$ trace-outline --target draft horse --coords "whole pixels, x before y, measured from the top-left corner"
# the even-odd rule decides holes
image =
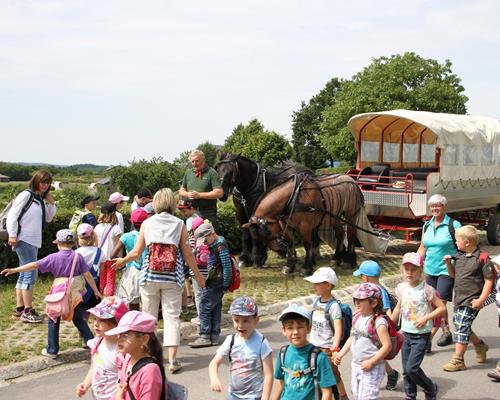
[[[320,239],[336,250],[332,260],[338,263],[345,262],[352,266],[356,266],[356,259],[355,246],[357,242],[356,233],[356,219],[364,203],[363,195],[355,181],[347,175],[335,175],[313,176],[305,174],[300,174],[276,186],[261,197],[256,205],[255,211],[248,224],[251,235],[255,239],[264,241],[271,249],[282,253],[288,246],[293,237],[290,230],[296,231],[303,240],[306,256],[301,274],[306,275],[311,273],[315,264],[315,253],[313,249],[314,232],[318,231]],[[288,265],[282,270],[286,274],[294,272],[295,266]],[[347,249],[344,245],[344,239],[347,230]]]
[[[258,200],[264,193],[279,184],[298,174],[313,175],[313,172],[306,167],[290,163],[286,163],[281,166],[271,168],[262,166],[258,163],[241,155],[221,153],[219,163],[214,167],[220,176],[224,195],[220,200],[226,201],[229,195],[232,195],[238,221],[242,227],[242,253],[239,258],[244,267],[253,265],[260,267],[264,266],[267,259],[267,249],[265,243],[258,239],[254,239],[250,234],[248,228],[243,226],[248,222],[254,211]],[[279,254],[283,256],[287,254],[286,251]]]

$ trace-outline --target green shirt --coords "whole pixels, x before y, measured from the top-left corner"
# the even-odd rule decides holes
[[[209,192],[216,188],[221,188],[221,182],[218,173],[212,167],[205,167],[201,177],[196,177],[194,168],[187,170],[182,181],[182,186],[186,191]],[[194,205],[197,209],[201,210],[216,209],[217,205],[217,199],[212,200],[198,199],[194,201]]]

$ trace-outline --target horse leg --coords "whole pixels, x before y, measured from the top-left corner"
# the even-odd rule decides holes
[[[335,232],[336,243],[335,252],[333,256],[332,257],[332,263],[338,267],[341,263],[346,251],[345,248],[344,244],[345,232],[342,225],[337,224],[334,228]]]
[[[265,244],[259,240],[254,239],[253,242],[252,258],[254,263],[255,268],[260,268],[265,267],[265,265],[267,258],[267,248]]]
[[[315,264],[314,251],[312,244],[310,241],[304,241],[304,248],[306,253],[304,263],[302,268],[300,272],[300,275],[304,277],[312,274],[314,267]]]
[[[321,256],[320,251],[320,246],[321,238],[319,234],[318,229],[314,229],[312,235],[312,249],[314,260],[315,260]]]
[[[343,258],[343,261],[351,267],[356,267],[357,265],[357,256],[355,251],[356,237],[356,228],[351,226],[350,225],[347,229],[347,237],[348,243],[347,250]]]
[[[295,270],[297,261],[296,252],[294,244],[293,235],[287,230],[284,234],[284,239],[287,243],[287,260],[286,265],[282,268],[282,273],[286,275],[292,274]]]
[[[248,228],[242,228],[242,252],[239,258],[239,266],[249,267],[253,264],[252,259],[252,254],[253,240],[251,236],[250,232]]]

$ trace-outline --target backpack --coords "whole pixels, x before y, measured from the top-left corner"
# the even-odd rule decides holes
[[[99,261],[101,257],[102,251],[101,247],[97,247],[96,253],[92,262],[89,266],[89,271],[91,274],[97,287],[99,287]],[[99,300],[95,296],[92,289],[89,284],[85,281],[85,286],[86,292],[82,296],[84,308],[88,309],[89,308],[93,307],[98,304]]]
[[[14,200],[11,200],[3,210],[0,214],[0,240],[7,241],[9,237],[9,234],[7,230],[7,220],[8,214],[12,207]],[[28,200],[22,209],[17,221],[18,221],[18,227],[17,236],[21,231],[21,226],[19,223],[22,218],[31,206],[34,200],[35,194],[31,189],[26,190],[30,193]]]
[[[161,400],[188,400],[188,390],[186,386],[175,383],[170,381],[164,376],[164,372],[161,367],[164,384],[162,388]],[[127,384],[128,384],[130,377],[139,371],[143,367],[151,363],[155,363],[155,359],[152,357],[145,357],[136,362],[132,368],[131,372],[127,379]],[[127,391],[131,400],[136,400],[136,399],[129,385],[127,385]]]
[[[448,226],[449,233],[452,239],[452,241],[456,251],[458,251],[458,249],[456,243],[455,233],[455,229],[453,224],[455,220],[453,218],[449,217],[449,221]],[[423,233],[424,235],[427,229],[428,229],[430,224],[430,220],[426,222],[425,223],[423,229]]]
[[[496,281],[498,278],[495,268],[493,268],[494,274],[494,285],[490,293],[484,303],[484,307],[485,306],[495,303],[496,301],[497,292],[496,287]],[[489,255],[487,252],[480,252],[479,259],[479,268],[481,269],[490,260]]]
[[[350,335],[352,327],[352,311],[348,304],[343,303],[336,299],[331,299],[326,305],[324,311],[324,318],[328,323],[333,334],[334,332],[334,327],[331,318],[330,310],[332,305],[336,303],[340,306],[342,317],[342,326],[343,324],[342,332],[342,336],[339,347],[343,347],[345,343],[348,339]],[[318,297],[313,304],[313,313],[318,308],[319,301]]]
[[[383,358],[386,360],[391,360],[395,358],[399,352],[402,346],[404,339],[404,335],[398,331],[395,324],[387,315],[383,314],[375,314],[374,318],[371,318],[368,324],[368,335],[372,341],[377,347],[381,347],[381,344],[378,338],[377,333],[375,327],[375,322],[379,317],[383,318],[387,321],[388,325],[388,329],[391,342],[391,349],[389,353]],[[354,327],[361,314],[358,313],[354,316],[353,325]]]
[[[210,253],[210,251],[207,245],[203,244],[194,249],[195,256],[196,262],[199,266],[207,267],[208,263],[208,257]]]
[[[90,211],[85,210],[85,211],[80,210],[76,210],[73,215],[69,223],[68,228],[73,231],[76,235],[78,226],[82,223],[83,217],[88,214],[90,214]]]
[[[233,292],[238,289],[239,289],[241,281],[241,279],[240,272],[238,267],[238,263],[234,255],[230,254],[231,266],[231,277],[230,282],[227,289],[228,291]],[[227,245],[221,244],[219,244],[218,248],[217,248],[219,253],[222,247],[228,249]]]
[[[166,272],[171,273],[175,271],[177,262],[177,246],[173,244],[152,243],[148,246],[149,256],[149,269],[153,271],[160,272]]]

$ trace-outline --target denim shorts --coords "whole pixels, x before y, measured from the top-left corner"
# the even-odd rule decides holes
[[[445,301],[451,302],[453,298],[454,279],[447,275],[440,275],[436,276],[432,275],[426,275],[426,283],[433,287],[439,294],[440,298]]]
[[[21,266],[27,264],[31,262],[37,261],[38,248],[30,244],[23,241],[19,241],[16,245],[15,250],[19,259],[19,265]],[[16,289],[27,290],[33,289],[36,280],[37,274],[37,269],[25,272],[20,272],[16,285]]]
[[[471,307],[465,306],[461,306],[454,309],[453,321],[454,327],[453,338],[455,343],[468,344],[470,339],[470,336],[472,332],[472,324],[478,314],[479,310],[476,310]]]

